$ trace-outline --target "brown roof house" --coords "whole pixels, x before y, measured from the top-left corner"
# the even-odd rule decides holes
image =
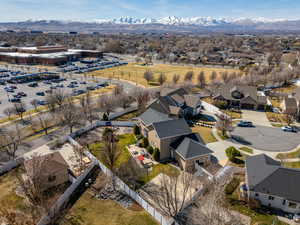
[[[241,85],[233,85],[225,84],[216,89],[216,90],[213,95],[213,99],[216,100],[225,101],[227,102],[229,107],[236,107],[246,109],[251,109],[255,110],[260,109],[260,110],[264,109],[267,103],[267,99],[266,96],[263,96],[259,95],[257,88],[253,86]]]
[[[24,161],[24,167],[26,172],[25,177],[36,184],[37,182],[40,186],[41,190],[46,190],[53,187],[63,184],[69,181],[69,173],[68,171],[69,167],[65,160],[59,152],[55,152],[53,153],[40,156],[34,156],[29,159]]]

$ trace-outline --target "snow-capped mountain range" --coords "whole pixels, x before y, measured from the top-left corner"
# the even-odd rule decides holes
[[[248,24],[267,23],[278,22],[289,21],[284,19],[277,19],[255,18],[245,18],[229,19],[223,18],[201,17],[189,17],[185,18],[183,17],[169,16],[158,19],[150,18],[143,18],[125,17],[121,17],[117,19],[98,19],[91,21],[85,21],[88,22],[93,22],[101,24],[109,23],[112,24],[154,24],[175,25],[192,25],[209,26],[213,26],[231,24]]]
[[[275,19],[257,18],[238,18],[234,19],[224,18],[200,17],[190,17],[188,18],[172,16],[161,18],[145,18],[123,17],[116,19],[104,19],[82,20],[30,20],[19,22],[12,22],[0,23],[0,30],[35,30],[57,32],[66,32],[70,31],[85,32],[105,32],[109,33],[124,32],[136,33],[153,32],[201,33],[216,32],[259,32],[278,33],[287,32],[289,33],[300,32],[300,20]]]

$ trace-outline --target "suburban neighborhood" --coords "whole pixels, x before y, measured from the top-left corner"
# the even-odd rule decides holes
[[[0,8],[0,225],[296,225],[300,223],[300,20],[293,17],[300,8],[298,1],[251,1],[239,0],[231,2],[218,0],[209,2],[201,1],[105,1],[10,1],[4,0]],[[121,13],[133,15],[124,17]]]

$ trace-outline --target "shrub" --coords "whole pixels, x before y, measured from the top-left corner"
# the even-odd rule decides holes
[[[148,146],[147,149],[148,153],[152,155],[154,151],[153,147],[152,146]]]
[[[236,157],[240,157],[241,155],[240,151],[238,150],[234,147],[230,147],[225,150],[227,156],[231,162],[235,162],[236,161]]]
[[[103,118],[101,118],[105,121],[108,121],[109,119],[107,113],[104,113],[103,116]]]
[[[225,101],[217,100],[215,102],[214,100],[214,105],[219,108],[222,109],[227,109],[228,105],[229,104]]]
[[[158,148],[155,148],[153,154],[154,159],[157,161],[161,160],[160,159],[160,152]]]
[[[140,129],[136,124],[134,127],[134,133],[136,136],[141,134]]]
[[[147,148],[149,146],[149,142],[147,138],[145,136],[142,141],[142,144],[144,148]]]
[[[225,189],[225,193],[226,195],[230,195],[235,191],[238,186],[240,182],[240,180],[239,179],[234,177],[231,181],[231,182],[226,185]]]

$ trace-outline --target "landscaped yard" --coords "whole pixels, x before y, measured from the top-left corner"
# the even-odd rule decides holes
[[[180,171],[176,168],[168,164],[160,164],[162,163],[155,165],[152,167],[152,171],[148,174],[140,178],[139,177],[139,182],[143,185],[147,183],[155,177],[161,173],[164,173],[168,175],[169,176],[175,176],[179,175]]]
[[[244,152],[246,152],[250,154],[253,154],[253,149],[246,147],[241,147],[238,149]]]
[[[75,204],[70,211],[66,217],[69,222],[62,223],[65,225],[126,225],[158,225],[154,218],[139,206],[136,205],[130,209],[126,209],[116,202],[111,200],[99,200],[93,197],[87,190]]]
[[[88,75],[93,76],[97,76],[118,79],[122,79],[127,80],[146,86],[154,86],[158,85],[157,80],[160,73],[164,73],[167,77],[167,81],[172,81],[173,76],[176,74],[180,75],[180,79],[179,82],[182,82],[186,73],[190,71],[194,72],[193,82],[197,84],[197,75],[202,71],[204,72],[209,83],[209,75],[213,72],[211,71],[216,71],[218,76],[225,71],[229,73],[234,72],[240,72],[239,70],[231,69],[219,68],[199,67],[170,65],[166,64],[159,64],[151,65],[147,66],[135,63],[130,63],[127,65],[121,66],[102,70],[89,73]],[[148,84],[146,80],[145,80],[143,76],[145,71],[151,71],[154,75],[154,80]]]
[[[296,158],[300,158],[300,149],[297,150],[289,153],[279,153],[276,157],[276,158],[281,159],[287,159]]]
[[[120,116],[122,117],[117,118],[118,121],[127,121],[137,117],[141,114],[140,113],[139,111],[135,111],[130,113]]]
[[[284,115],[282,114],[270,112],[266,112],[266,115],[269,121],[271,122],[282,123],[286,123],[284,122],[285,120]]]
[[[124,134],[122,135],[118,135],[118,141],[119,139],[118,145],[120,149],[121,153],[116,163],[117,167],[120,167],[123,163],[127,163],[131,157],[129,152],[127,148],[125,147],[136,142],[135,136],[132,134]],[[102,155],[103,143],[99,142],[100,143],[97,143],[90,145],[90,149],[91,153],[101,161],[103,161]]]
[[[286,87],[283,87],[274,89],[272,90],[276,92],[287,93],[291,93],[297,89],[297,86],[295,85],[290,85]]]
[[[226,113],[228,115],[233,119],[241,119],[242,117],[242,113],[235,112],[228,110],[222,110],[222,112]]]
[[[212,128],[205,127],[199,126],[194,126],[196,127],[192,127],[192,131],[199,134],[202,138],[206,144],[209,143],[216,142],[217,140],[212,134]]]
[[[300,167],[300,161],[296,162],[285,162],[284,161],[283,166],[291,168],[295,168],[299,169]]]
[[[269,225],[273,224],[280,225],[287,225],[286,223],[279,221],[275,215],[271,215],[266,213],[259,212],[256,210],[250,208],[245,201],[239,199],[239,188],[237,185],[237,187],[233,193],[229,194],[226,195],[226,206],[233,210],[238,212],[251,218],[251,225]]]

